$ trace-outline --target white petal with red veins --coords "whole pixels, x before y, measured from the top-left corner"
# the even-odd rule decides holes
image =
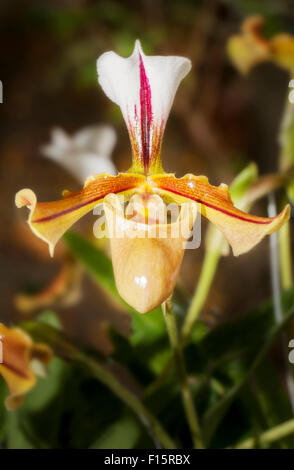
[[[134,50],[131,56],[127,58],[123,58],[113,52],[104,53],[97,61],[98,80],[107,96],[113,101],[120,106],[130,134],[133,150],[133,159],[138,159],[147,170],[152,164],[152,160],[157,159],[159,155],[162,135],[176,91],[181,81],[191,69],[191,62],[188,58],[173,56],[147,56],[143,53],[140,42],[136,41]]]

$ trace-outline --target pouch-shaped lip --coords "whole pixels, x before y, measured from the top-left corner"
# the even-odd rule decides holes
[[[118,290],[123,299],[140,313],[145,313],[151,311],[167,299],[171,294],[174,288],[177,276],[183,257],[186,242],[190,234],[197,212],[196,204],[184,204],[181,208],[177,221],[170,224],[158,224],[154,223],[150,225],[132,220],[126,218],[121,204],[118,197],[113,194],[105,198],[104,205],[111,246],[111,253],[115,279]],[[163,202],[157,195],[151,195],[151,199],[160,206]],[[137,204],[142,195],[137,195]],[[184,224],[184,233],[182,233],[181,224]],[[117,227],[109,227],[113,223]],[[114,229],[119,228],[117,233]]]

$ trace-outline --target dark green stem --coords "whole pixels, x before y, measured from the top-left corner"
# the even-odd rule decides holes
[[[178,329],[170,301],[166,301],[163,305],[163,309],[170,341],[173,352],[175,364],[178,372],[183,404],[187,420],[195,448],[203,449],[204,445],[201,436],[198,418],[194,404],[188,380],[185,363],[181,346]]]

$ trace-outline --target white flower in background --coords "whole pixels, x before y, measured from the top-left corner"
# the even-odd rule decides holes
[[[116,142],[116,133],[112,127],[104,125],[96,125],[83,128],[71,136],[66,133],[62,128],[54,128],[51,133],[51,142],[41,148],[42,155],[51,159],[66,169],[79,181],[83,183],[91,175],[106,172],[115,175],[117,171],[111,159],[111,155]]]

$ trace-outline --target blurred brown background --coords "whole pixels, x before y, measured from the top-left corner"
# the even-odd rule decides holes
[[[96,59],[103,52],[111,49],[124,56],[131,54],[135,38],[140,38],[146,54],[175,54],[190,57],[193,63],[193,70],[180,87],[168,122],[163,145],[163,165],[166,171],[172,171],[181,176],[188,172],[207,175],[212,184],[230,183],[234,175],[250,161],[257,162],[261,174],[276,171],[278,152],[277,136],[284,102],[288,92],[288,75],[270,63],[257,66],[246,78],[240,76],[230,63],[226,53],[226,41],[231,34],[237,32],[244,16],[259,13],[266,17],[268,35],[283,30],[294,34],[294,3],[290,1],[260,1],[234,0],[214,1],[170,0],[84,1],[80,0],[16,1],[0,0],[0,78],[3,84],[3,102],[0,106],[0,170],[1,188],[0,211],[1,219],[0,244],[0,320],[10,321],[20,315],[14,301],[16,293],[30,289],[37,290],[45,286],[59,270],[64,250],[61,242],[54,259],[50,259],[46,245],[31,234],[26,224],[26,210],[18,211],[14,205],[15,191],[28,186],[36,192],[40,201],[59,199],[62,189],[76,190],[80,186],[67,172],[40,155],[39,147],[48,142],[51,128],[58,125],[70,133],[90,124],[105,123],[115,126],[119,139],[112,156],[118,170],[126,170],[130,164],[130,148],[126,128],[118,108],[105,97],[97,82]],[[268,244],[268,238],[251,252],[239,258],[223,257],[212,291],[206,304],[204,314],[208,320],[216,313],[220,319],[242,313],[270,294]],[[99,348],[101,321],[110,318],[126,330],[129,323],[89,279],[83,279],[83,299],[77,304],[67,308],[55,307],[71,334]],[[179,283],[191,294],[198,277],[203,256],[203,243],[200,249],[186,252]],[[94,217],[90,214],[78,225],[80,230],[91,230]],[[253,208],[254,213],[266,214],[266,200]],[[207,223],[203,219],[203,239]]]

